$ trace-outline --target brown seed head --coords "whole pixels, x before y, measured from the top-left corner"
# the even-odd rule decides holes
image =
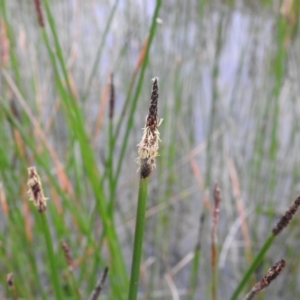
[[[258,293],[267,287],[272,281],[276,279],[277,276],[281,273],[284,268],[286,264],[286,260],[282,259],[269,269],[265,276],[253,287],[251,292],[254,295]]]
[[[28,181],[27,183],[29,190],[28,189],[29,200],[32,201],[37,208],[39,212],[43,213],[46,209],[46,201],[47,199],[44,195],[44,194],[41,182],[39,175],[38,175],[35,167],[29,167],[28,170]]]
[[[145,178],[149,177],[152,171],[155,167],[155,159],[158,155],[159,144],[157,143],[160,141],[158,127],[161,124],[162,120],[159,120],[157,115],[158,91],[158,79],[154,77],[153,81],[153,85],[150,103],[148,115],[146,119],[145,127],[143,130],[143,136],[141,142],[137,146],[139,147],[138,150],[139,157],[136,160],[140,166],[140,170],[141,178]]]
[[[300,205],[300,194],[296,199],[290,206],[287,210],[282,216],[273,229],[272,232],[274,235],[278,235],[289,223],[295,214],[297,210]]]
[[[67,243],[63,240],[62,242],[61,240],[61,246],[63,250],[65,258],[66,261],[71,271],[73,268],[73,260],[72,258],[70,249]]]

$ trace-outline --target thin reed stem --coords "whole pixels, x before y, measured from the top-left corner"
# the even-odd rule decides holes
[[[190,277],[190,284],[189,295],[188,300],[192,300],[194,299],[194,295],[198,285],[198,279],[199,267],[201,255],[201,240],[203,229],[203,224],[205,220],[206,213],[203,211],[200,218],[198,236],[197,242],[194,251],[194,258],[192,264],[191,272]]]
[[[216,183],[214,190],[214,204],[213,217],[213,221],[211,235],[211,256],[212,276],[212,300],[217,300],[217,247],[216,243],[217,237],[217,227],[219,215],[219,208],[221,199],[220,194],[220,189],[218,185]]]
[[[45,213],[39,213],[40,225],[41,225],[43,229],[44,235],[47,251],[51,272],[51,278],[57,300],[62,300],[64,299],[60,283],[58,267],[57,268],[56,260],[53,248],[53,242],[51,236],[50,230],[46,215]]]
[[[138,204],[136,216],[135,234],[134,241],[134,249],[132,259],[132,265],[128,300],[134,300],[137,298],[137,294],[139,278],[140,265],[142,253],[143,238],[145,223],[145,215],[148,184],[148,179],[152,171],[155,167],[155,160],[158,154],[159,144],[160,139],[159,136],[159,132],[157,128],[161,122],[158,117],[157,113],[158,99],[158,79],[154,77],[148,115],[146,119],[146,123],[143,132],[142,140],[138,145],[138,153],[139,155],[136,161],[139,165],[140,175],[140,181],[138,199]]]
[[[72,291],[74,299],[81,300],[82,298],[80,294],[79,286],[75,277],[73,273],[74,270],[73,265],[73,260],[71,254],[70,248],[68,244],[64,241],[61,241],[61,247],[64,253],[66,264],[67,262],[68,267],[67,276],[70,282],[71,288],[72,286]]]
[[[110,83],[110,91],[109,112],[109,135],[108,133],[109,139],[109,152],[108,156],[107,165],[109,183],[110,197],[108,207],[108,212],[112,220],[113,220],[114,214],[114,194],[113,187],[114,189],[113,178],[113,158],[114,146],[113,125],[114,110],[115,100],[115,91],[113,79],[113,74],[111,74]]]
[[[142,254],[143,238],[145,223],[145,215],[147,195],[148,183],[148,178],[140,178],[140,181],[138,197],[138,205],[136,215],[135,235],[134,238],[134,247],[132,259],[132,263],[130,283],[129,291],[128,300],[133,300],[137,299],[137,293],[139,280],[140,266],[141,258]]]

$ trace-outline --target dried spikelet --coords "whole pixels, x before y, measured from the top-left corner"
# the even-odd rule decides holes
[[[68,245],[65,241],[61,241],[61,246],[63,250],[65,258],[66,261],[69,267],[70,271],[74,270],[73,269],[73,260],[72,258],[70,249]]]
[[[255,291],[255,293],[257,293],[264,289],[281,273],[284,268],[286,264],[286,260],[282,259],[269,269],[265,276],[254,286],[253,291]]]
[[[28,189],[29,200],[32,201],[37,208],[39,212],[43,213],[46,209],[46,202],[47,198],[44,195],[44,194],[41,182],[39,175],[38,175],[35,167],[29,167],[28,170],[28,181],[27,183],[29,190]]]
[[[258,282],[255,285],[251,290],[246,296],[244,299],[245,300],[249,300],[253,299],[255,295],[256,295],[266,288],[266,287],[270,285],[271,282],[275,280],[277,276],[281,273],[284,268],[286,264],[286,261],[283,259],[278,262],[272,267],[271,267],[262,279]]]
[[[284,213],[275,226],[272,231],[274,235],[278,235],[289,223],[292,219],[298,209],[300,205],[300,194],[296,199],[290,206],[285,213]]]
[[[138,147],[138,151],[139,157],[135,160],[140,166],[139,171],[140,169],[141,178],[145,178],[149,177],[152,171],[155,167],[155,158],[158,156],[159,142],[160,141],[158,127],[161,124],[162,120],[159,120],[157,114],[158,90],[158,78],[153,78],[153,85],[150,104],[149,108],[149,112],[147,117],[145,126],[143,129],[143,134],[141,142],[137,145]]]

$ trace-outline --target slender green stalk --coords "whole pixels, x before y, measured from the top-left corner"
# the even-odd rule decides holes
[[[72,271],[69,270],[67,276],[68,276],[68,280],[71,286],[72,292],[71,290],[73,299],[80,300],[82,299],[81,294],[80,296],[79,286],[77,281]]]
[[[113,156],[114,146],[113,127],[113,121],[111,118],[109,121],[109,152],[107,164],[108,177],[109,181],[110,199],[109,203],[108,204],[108,212],[112,220],[113,220],[114,204],[114,194],[113,171]]]
[[[190,288],[188,300],[192,300],[194,299],[194,295],[197,287],[198,274],[199,270],[199,266],[201,255],[201,251],[200,246],[199,248],[198,245],[195,247],[194,254],[194,258],[192,264],[191,272],[190,277]]]
[[[190,281],[189,279],[190,284],[189,295],[188,300],[192,300],[194,299],[194,295],[197,288],[198,275],[199,271],[199,267],[201,256],[201,241],[203,229],[203,224],[205,220],[206,214],[206,210],[204,210],[201,215],[200,218],[199,226],[198,237],[194,252],[194,259],[193,259],[191,271],[190,276]]]
[[[264,257],[265,254],[272,244],[275,237],[274,233],[273,235],[272,233],[267,239],[262,247],[259,252],[254,259],[252,263],[248,269],[245,273],[242,279],[231,297],[230,300],[236,300],[242,291],[250,277],[255,270],[258,266]]]
[[[217,246],[216,242],[217,238],[217,227],[219,215],[219,210],[221,198],[219,186],[216,183],[214,190],[214,204],[213,217],[213,221],[211,235],[211,257],[212,277],[212,298],[213,300],[217,300],[217,270]]]
[[[145,223],[145,216],[147,193],[148,183],[148,179],[155,166],[155,159],[158,154],[158,150],[159,132],[157,128],[159,126],[160,122],[157,115],[158,93],[158,79],[154,77],[150,104],[149,108],[149,112],[147,117],[141,142],[138,145],[138,152],[139,156],[136,161],[140,166],[140,181],[138,199],[138,204],[136,216],[135,234],[134,241],[134,249],[132,259],[132,265],[128,300],[134,300],[137,298],[137,294],[139,278],[140,265],[142,253],[143,238]]]
[[[56,262],[56,260],[53,248],[53,242],[52,240],[50,231],[49,226],[46,215],[45,213],[39,213],[39,217],[41,225],[43,229],[46,246],[51,272],[51,278],[53,286],[55,291],[56,299],[59,300],[63,300],[64,298],[63,296],[59,278],[59,271]]]
[[[129,291],[128,300],[133,300],[137,299],[137,294],[139,278],[140,266],[141,258],[142,254],[143,238],[145,223],[145,215],[147,195],[148,183],[148,178],[141,178],[140,181],[138,199],[138,205],[136,215],[135,235],[134,240],[134,249],[132,259],[132,263],[130,283]]]

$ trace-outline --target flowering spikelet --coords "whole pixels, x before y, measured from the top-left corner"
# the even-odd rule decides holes
[[[28,170],[28,180],[27,184],[29,189],[28,192],[29,200],[32,201],[37,208],[39,212],[43,213],[46,209],[46,202],[47,198],[44,195],[44,194],[41,182],[39,175],[38,175],[35,167],[29,167]]]
[[[155,77],[153,80],[153,85],[150,104],[149,108],[149,112],[147,117],[145,126],[143,129],[143,136],[141,141],[138,145],[138,152],[139,156],[136,161],[140,166],[139,171],[140,169],[141,178],[145,178],[149,177],[152,171],[155,167],[155,159],[158,155],[159,144],[157,143],[160,141],[158,127],[161,124],[162,120],[159,120],[157,114],[158,90],[158,78]]]

